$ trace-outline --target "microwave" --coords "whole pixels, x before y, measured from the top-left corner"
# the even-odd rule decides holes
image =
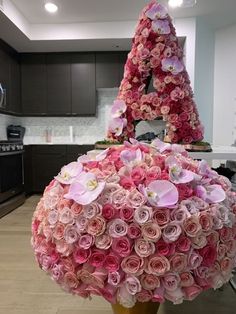
[[[5,90],[0,82],[0,108],[6,108],[6,88]]]

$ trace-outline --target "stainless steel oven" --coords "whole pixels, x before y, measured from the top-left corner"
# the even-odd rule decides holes
[[[17,195],[23,192],[23,185],[24,181],[23,174],[23,143],[18,143],[0,142],[0,204]]]

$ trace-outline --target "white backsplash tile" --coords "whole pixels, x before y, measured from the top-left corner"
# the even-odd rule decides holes
[[[118,93],[118,89],[105,88],[98,90],[98,96],[97,117],[14,117],[0,114],[0,139],[6,139],[6,126],[10,124],[20,124],[26,128],[24,139],[25,144],[46,144],[46,131],[50,130],[52,134],[51,139],[52,144],[68,144],[72,143],[77,144],[94,144],[96,141],[105,139],[109,120],[110,109],[114,100],[116,99]],[[158,126],[162,125],[161,121],[144,122],[144,121],[137,126],[137,135],[150,131],[157,133]],[[71,125],[73,130],[73,141],[71,141],[70,130]]]

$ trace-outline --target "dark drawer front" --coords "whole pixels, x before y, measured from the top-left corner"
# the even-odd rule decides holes
[[[69,163],[73,161],[76,161],[78,157],[82,155],[87,153],[89,151],[94,149],[94,145],[68,145],[67,148],[67,162]]]
[[[43,154],[62,155],[66,155],[66,145],[36,145],[34,146],[33,147],[33,151],[36,155],[39,154]]]

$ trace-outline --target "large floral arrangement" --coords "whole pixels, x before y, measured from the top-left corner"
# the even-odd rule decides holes
[[[132,144],[128,142],[119,147],[111,147],[95,157],[84,156],[64,167],[46,189],[33,216],[32,229],[32,243],[36,258],[41,268],[66,291],[86,298],[92,295],[98,295],[113,303],[119,302],[126,307],[132,307],[136,301],[145,302],[149,301],[162,302],[169,300],[176,304],[181,302],[185,299],[192,300],[206,289],[219,287],[231,278],[232,269],[236,264],[236,194],[231,191],[230,182],[209,168],[206,162],[193,161],[181,146],[174,144],[165,144],[156,139],[151,145],[144,144],[131,140]]]
[[[131,51],[128,56],[124,72],[124,77],[121,83],[117,100],[114,103],[111,114],[112,119],[109,126],[108,139],[122,141],[125,139],[135,136],[135,126],[139,120],[153,120],[161,116],[167,123],[167,134],[166,141],[174,143],[182,143],[186,144],[203,140],[203,128],[200,122],[196,106],[193,99],[193,95],[188,75],[183,62],[183,51],[179,44],[174,27],[165,7],[153,0],[142,12],[136,29]],[[153,78],[153,84],[156,91],[146,95],[146,86],[151,75]]]

